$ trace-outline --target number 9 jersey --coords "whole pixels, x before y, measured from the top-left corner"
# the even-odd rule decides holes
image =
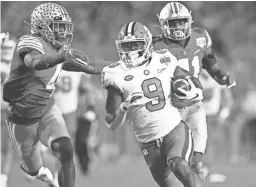
[[[127,118],[132,122],[131,124],[137,140],[141,142],[148,142],[157,139],[166,135],[180,123],[181,119],[178,110],[172,106],[170,101],[171,89],[171,79],[178,64],[177,60],[168,50],[164,49],[152,53],[152,56],[148,63],[130,69],[126,67],[124,63],[121,61],[104,68],[102,72],[102,81],[103,87],[113,86],[121,92],[125,100],[128,96],[134,93],[143,93],[145,97],[153,100],[142,106],[132,107],[127,114]]]

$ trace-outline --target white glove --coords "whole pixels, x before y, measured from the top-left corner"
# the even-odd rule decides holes
[[[126,100],[125,101],[121,103],[120,107],[121,111],[126,112],[127,112],[129,108],[133,107],[131,106],[136,106],[145,105],[145,104],[154,100],[157,100],[157,98],[152,98],[150,99],[144,96],[143,92],[137,92],[135,93],[134,93],[128,96]]]
[[[191,87],[190,91],[187,91],[181,88],[177,88],[177,90],[178,90],[184,94],[186,96],[180,96],[177,98],[181,99],[194,100],[196,101],[197,99],[198,101],[203,99],[203,93],[202,89],[196,87],[192,81],[191,79],[187,79],[187,80],[191,86]]]
[[[227,86],[227,88],[231,88],[235,86],[236,86],[236,81],[233,82],[233,83]]]

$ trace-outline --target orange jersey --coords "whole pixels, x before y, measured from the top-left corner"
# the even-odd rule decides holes
[[[201,28],[196,27],[192,29],[192,32],[188,42],[184,49],[183,48],[176,44],[165,40],[165,39],[161,42],[160,43],[156,43],[154,47],[156,49],[154,50],[161,49],[167,49],[178,59],[179,65],[182,68],[188,71],[196,77],[198,78],[201,71],[204,66],[202,59],[211,52],[211,48],[212,42],[210,37],[207,31]]]
[[[15,123],[20,124],[30,124],[39,121],[41,117],[49,111],[52,106],[54,102],[52,95],[55,88],[54,84],[55,84],[58,78],[60,72],[62,68],[62,64],[58,64],[58,65],[51,68],[39,71],[29,68],[25,64],[23,59],[26,53],[35,50],[43,54],[47,53],[48,54],[53,53],[53,49],[51,45],[38,36],[28,35],[23,35],[18,41],[15,48],[11,64],[10,74],[8,79],[4,85],[3,90],[3,99],[8,102],[11,108],[8,112],[8,116],[9,120]]]

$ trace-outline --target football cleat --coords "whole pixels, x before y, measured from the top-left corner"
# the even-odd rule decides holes
[[[44,182],[51,183],[53,180],[53,175],[51,171],[47,168],[42,166],[39,170],[37,175],[35,176],[31,176],[29,172],[25,169],[25,167],[21,162],[20,167],[27,175],[29,175],[32,179],[36,178]]]

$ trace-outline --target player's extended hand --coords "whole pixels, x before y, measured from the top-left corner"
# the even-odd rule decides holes
[[[59,57],[65,61],[73,60],[74,58],[73,54],[72,54],[70,49],[68,47],[64,46],[63,46],[57,51],[59,52],[57,52]]]
[[[203,93],[202,89],[196,87],[192,81],[191,79],[188,79],[189,84],[191,85],[191,89],[188,91],[185,90],[181,88],[176,88],[186,96],[183,97],[179,99],[182,99],[191,100],[198,101],[203,99]]]
[[[127,99],[123,102],[122,102],[120,106],[121,110],[126,112],[127,111],[132,107],[135,106],[145,105],[145,104],[154,100],[155,99],[150,99],[144,96],[145,95],[141,92],[138,92],[134,93],[127,97]]]

